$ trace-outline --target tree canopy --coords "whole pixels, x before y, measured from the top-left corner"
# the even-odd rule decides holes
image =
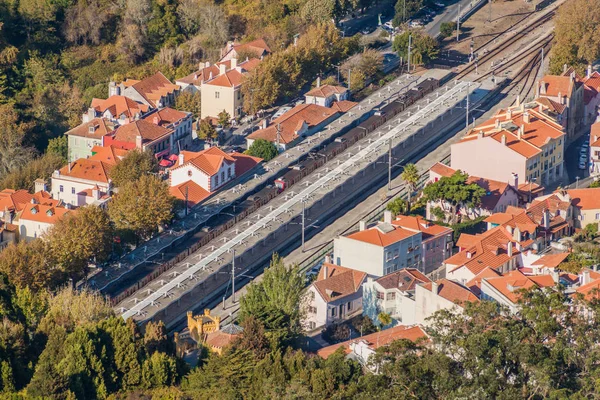
[[[130,151],[110,170],[109,175],[114,185],[119,187],[129,182],[137,181],[142,176],[158,172],[158,162],[150,150],[142,151],[135,149]]]
[[[274,143],[271,142],[264,139],[256,139],[248,149],[246,152],[250,156],[262,158],[265,162],[269,161],[278,155],[278,150]]]
[[[437,58],[439,51],[439,46],[436,40],[422,31],[420,30],[408,30],[400,34],[395,36],[392,46],[393,50],[397,52],[399,57],[400,57],[404,60],[408,60],[408,51],[409,37],[412,36],[411,55],[411,65],[419,65],[428,63]]]

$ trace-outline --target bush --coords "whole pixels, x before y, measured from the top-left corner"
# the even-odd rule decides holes
[[[452,35],[455,29],[455,23],[451,22],[443,22],[440,26],[440,35],[444,38],[448,37]]]
[[[332,344],[342,342],[350,339],[351,332],[349,326],[345,324],[332,324],[325,329],[322,334],[323,339]]]
[[[262,158],[266,162],[272,159],[277,156],[278,150],[273,143],[263,139],[257,139],[251,145],[246,152],[250,156]]]

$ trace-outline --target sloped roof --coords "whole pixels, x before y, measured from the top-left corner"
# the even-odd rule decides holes
[[[95,118],[87,122],[83,123],[65,133],[67,135],[82,137],[93,139],[100,139],[115,130],[115,124],[111,122],[104,118]],[[95,129],[91,132],[89,131],[92,126]]]
[[[235,173],[237,178],[250,170],[263,161],[260,157],[254,157],[249,155],[237,152],[233,152],[228,155],[235,160]]]
[[[570,189],[566,192],[570,195],[572,201],[572,205],[582,210],[596,210],[600,209],[600,188],[584,188],[580,189]]]
[[[181,120],[187,117],[191,113],[179,111],[169,107],[167,107],[156,111],[144,117],[144,120],[159,126],[168,125],[172,124]]]
[[[115,164],[127,155],[128,152],[129,151],[112,145],[103,147],[101,146],[94,146],[92,149],[92,157],[90,157],[91,160],[100,161],[111,164]]]
[[[188,206],[192,206],[198,204],[212,194],[191,180],[189,180],[181,184],[175,186],[171,186],[169,189],[170,194],[174,197],[181,200],[185,201],[187,196]]]
[[[437,291],[437,295],[446,299],[456,304],[460,305],[466,302],[474,302],[479,301],[478,297],[473,294],[469,289],[463,286],[456,282],[444,278],[436,281],[438,287]],[[430,282],[422,285],[423,288],[429,291],[432,291],[432,283]]]
[[[91,107],[102,114],[108,110],[113,117],[118,118],[123,115],[127,118],[132,118],[137,114],[142,114],[147,112],[150,108],[148,105],[137,102],[129,97],[118,95],[114,95],[106,99],[92,98]]]
[[[416,269],[412,268],[405,268],[379,278],[375,281],[385,289],[398,289],[404,292],[409,291],[413,291],[418,283],[423,283],[430,282],[430,279]]]
[[[418,231],[422,233],[422,240],[424,241],[437,236],[444,235],[454,232],[451,228],[435,224],[419,216],[410,216],[398,215],[395,220],[392,221],[392,225],[413,231]]]
[[[482,296],[481,295],[481,279],[501,276],[501,274],[494,269],[489,267],[487,267],[478,273],[475,277],[465,284],[465,286],[478,297]]]
[[[114,133],[114,139],[123,142],[136,143],[136,137],[141,136],[143,142],[151,142],[168,135],[172,133],[172,130],[154,124],[144,119],[138,120],[125,125],[120,126]]]
[[[347,100],[343,100],[341,101],[336,101],[332,103],[330,108],[331,108],[340,112],[344,113],[355,107],[358,103],[351,101]]]
[[[271,53],[271,50],[267,44],[264,39],[260,38],[244,44],[234,43],[233,46],[222,55],[222,58],[226,57],[232,50],[235,50],[237,54],[241,51],[253,52],[259,58],[266,54]]]
[[[70,163],[70,170],[68,165],[59,170],[60,176],[64,176],[93,181],[105,183],[108,183],[109,179],[109,174],[114,164],[101,161],[98,161],[91,159],[79,159]]]
[[[536,99],[535,98],[535,102],[545,108],[552,112],[557,114],[561,114],[565,111],[567,107],[566,104],[562,104],[551,99],[546,97],[540,97]]]
[[[322,86],[314,88],[305,94],[305,96],[309,96],[325,98],[338,94],[342,94],[348,91],[348,89],[344,87],[340,86],[328,85],[322,85]]]
[[[350,353],[350,344],[354,342],[365,341],[370,348],[374,350],[380,347],[388,345],[397,340],[404,339],[415,342],[421,339],[425,339],[428,337],[424,330],[418,326],[409,326],[399,325],[394,327],[371,334],[363,336],[359,338],[340,343],[330,346],[325,347],[317,351],[317,355],[325,359],[326,359],[338,349],[343,348],[345,353]]]
[[[271,142],[277,142],[277,124],[280,128],[279,143],[286,144],[292,142],[298,138],[297,132],[300,124],[304,122],[310,127],[319,125],[339,111],[333,109],[314,104],[301,104],[296,106],[273,121],[266,128],[255,131],[246,137],[250,139],[264,139]]]
[[[558,253],[554,254],[548,254],[541,257],[531,265],[537,265],[550,268],[556,268],[568,257],[569,253]]]
[[[158,101],[163,97],[180,89],[179,86],[171,83],[160,71],[140,81],[130,80],[130,86],[135,90],[154,107],[158,107]]]
[[[180,164],[179,158],[171,168],[171,170],[178,168],[189,163],[189,164],[193,165],[208,175],[211,176],[216,175],[224,162],[227,163],[231,163],[235,162],[235,158],[224,152],[219,148],[215,146],[198,152],[182,151],[180,153],[183,157],[183,164]]]
[[[545,87],[545,94],[539,93],[542,95],[552,96],[554,97],[559,95],[569,97],[571,94],[573,82],[572,78],[569,76],[559,75],[545,75],[540,82],[540,87],[543,86]]]
[[[419,234],[419,232],[412,231],[391,225],[391,224],[380,223],[373,227],[347,235],[347,238],[382,247],[386,247],[392,244]]]
[[[26,220],[44,223],[52,224],[56,223],[59,219],[63,218],[66,214],[74,211],[68,209],[63,207],[53,206],[41,204],[31,204],[25,207],[24,207],[19,217],[19,220]]]
[[[555,286],[555,283],[550,275],[527,276],[517,270],[513,270],[499,277],[483,278],[489,285],[493,287],[512,303],[517,303],[519,299],[519,295],[516,291],[523,289],[529,289],[533,287],[551,287]]]
[[[218,63],[206,66],[206,65],[194,72],[190,74],[183,78],[177,79],[177,82],[180,82],[188,84],[192,84],[198,86],[207,81],[219,75],[220,71],[219,65],[225,65],[226,70],[231,69],[231,60],[219,62]]]
[[[591,125],[590,136],[590,147],[600,147],[600,122],[597,122]]]
[[[327,302],[333,301],[355,293],[360,289],[367,275],[365,272],[358,271],[348,268],[339,266],[329,263],[324,263],[317,277],[317,280],[313,284],[315,288],[324,300]]]

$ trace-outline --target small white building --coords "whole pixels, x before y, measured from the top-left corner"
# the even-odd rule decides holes
[[[362,286],[367,276],[366,273],[328,263],[324,263],[315,281],[307,289],[306,310],[303,324],[307,330],[313,330],[320,327],[326,327],[333,323],[345,320],[362,312]]]
[[[418,324],[428,324],[427,318],[431,316],[436,312],[443,309],[450,310],[454,312],[463,312],[462,305],[467,302],[474,302],[479,301],[478,297],[467,288],[456,282],[451,281],[447,279],[440,279],[439,281],[417,285],[415,291],[415,318]]]
[[[326,107],[331,107],[334,102],[348,100],[349,96],[349,91],[346,87],[327,85],[320,86],[320,78],[317,79],[317,87],[311,90],[305,94],[305,100],[306,104],[314,104]]]

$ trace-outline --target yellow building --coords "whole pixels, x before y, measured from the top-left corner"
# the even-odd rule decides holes
[[[242,328],[231,323],[221,328],[221,318],[218,316],[212,316],[209,309],[205,309],[203,314],[194,316],[192,312],[188,310],[187,317],[187,322],[189,334],[189,338],[193,339],[197,343],[203,343],[211,350],[219,354],[221,354],[224,347],[230,344],[236,338],[241,334]],[[188,335],[176,335],[176,343],[183,348],[184,339]]]
[[[191,337],[197,342],[204,341],[204,336],[209,333],[211,333],[220,330],[220,322],[221,318],[218,316],[210,316],[210,309],[205,309],[203,314],[194,316],[191,310],[187,312],[187,323],[189,332]]]

